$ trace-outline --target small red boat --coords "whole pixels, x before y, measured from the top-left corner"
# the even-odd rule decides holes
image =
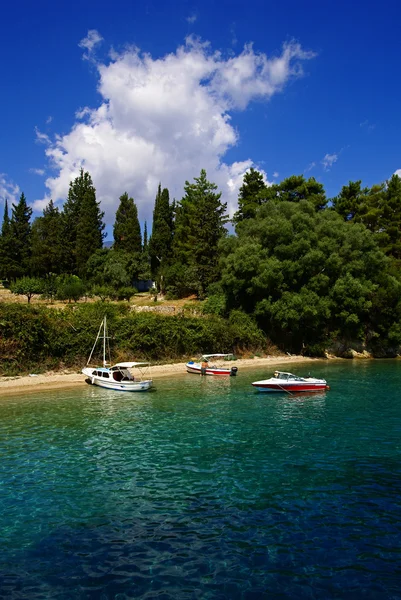
[[[253,382],[252,384],[259,392],[284,392],[288,393],[301,392],[311,392],[329,390],[326,380],[309,377],[304,378],[287,372],[275,371],[274,376],[269,379]]]
[[[234,376],[237,374],[238,368],[235,366],[228,368],[222,365],[216,364],[210,364],[210,360],[214,359],[227,361],[233,358],[233,354],[208,354],[202,356],[200,362],[189,361],[186,365],[187,372],[189,373],[201,375],[213,375]]]

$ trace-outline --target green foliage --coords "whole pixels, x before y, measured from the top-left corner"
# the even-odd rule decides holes
[[[86,287],[82,280],[78,276],[74,275],[63,275],[58,278],[57,291],[57,298],[60,300],[68,300],[69,304],[72,301],[76,302],[84,296],[86,291]]]
[[[125,287],[121,287],[117,289],[116,290],[113,294],[113,299],[120,301],[124,300],[128,301],[139,291],[134,287],[127,286]]]
[[[63,254],[63,241],[62,218],[57,207],[55,207],[51,199],[48,205],[43,212],[43,216],[35,219],[32,226],[32,251],[31,264],[32,272],[39,276],[43,276],[49,273],[61,273]]]
[[[129,253],[135,253],[140,254],[142,251],[142,240],[140,226],[138,218],[138,210],[133,198],[129,197],[126,191],[120,198],[120,203],[116,213],[116,218],[113,230],[114,244],[114,249],[123,251]]]
[[[316,205],[303,199],[297,203],[276,200],[259,208],[256,219],[249,219],[239,224],[237,237],[231,237],[221,244],[223,263],[222,284],[226,294],[228,309],[239,308],[250,314],[255,314],[258,323],[271,338],[282,347],[299,352],[304,348],[324,342],[333,333],[345,340],[364,340],[385,345],[387,333],[400,318],[397,296],[394,292],[395,285],[389,262],[377,246],[374,236],[362,225],[344,221],[334,212],[330,210],[316,212]]]
[[[236,314],[228,321],[215,316],[204,318],[181,316],[166,317],[149,313],[130,313],[127,304],[112,305],[99,302],[94,304],[82,304],[60,310],[41,307],[30,307],[26,305],[0,304],[0,321],[2,325],[2,336],[0,346],[2,353],[1,374],[18,373],[60,366],[81,368],[86,361],[96,336],[99,325],[106,313],[108,320],[112,357],[112,361],[145,359],[155,361],[165,361],[209,352],[225,352],[243,348],[265,347],[266,340],[249,316]]]
[[[22,295],[26,296],[29,304],[30,303],[32,296],[42,294],[44,290],[43,282],[41,279],[32,277],[25,276],[17,280],[10,285],[10,289],[13,294]]]
[[[243,183],[239,191],[238,206],[238,210],[234,216],[234,222],[237,223],[245,219],[254,218],[256,215],[257,208],[261,205],[264,199],[267,188],[262,174],[253,168],[252,168],[244,174]]]
[[[171,257],[172,250],[173,230],[173,208],[170,204],[169,197],[169,193],[167,188],[162,189],[159,183],[153,214],[153,219],[152,234],[149,243],[149,251],[151,271],[152,278],[156,280],[160,272],[163,272]]]
[[[186,181],[185,188],[185,195],[177,207],[174,240],[174,262],[192,268],[196,278],[196,283],[192,292],[203,298],[209,285],[219,279],[220,272],[218,250],[218,243],[227,234],[224,225],[227,221],[225,214],[227,205],[220,202],[221,193],[216,193],[217,186],[207,180],[206,171],[202,170],[199,177],[195,179],[194,185]],[[169,276],[168,288],[174,285]]]
[[[63,246],[64,250],[63,255],[63,265],[62,272],[77,273],[77,234],[83,200],[85,196],[95,198],[95,191],[90,174],[81,168],[79,176],[70,182],[68,197],[64,205],[62,215]],[[85,233],[81,230],[81,237]],[[93,251],[99,246],[96,245]],[[86,213],[85,217],[89,216]]]
[[[102,248],[103,238],[103,231],[105,226],[103,220],[104,213],[99,210],[100,203],[96,201],[95,189],[93,188],[85,193],[81,201],[79,216],[76,233],[76,259],[77,271],[81,277],[86,277],[87,271],[87,262],[95,250]]]
[[[222,292],[221,294],[211,295],[207,298],[202,307],[202,312],[205,314],[212,314],[222,316],[226,315],[226,298]]]
[[[8,279],[15,279],[30,274],[31,242],[31,226],[30,221],[32,213],[32,209],[28,206],[23,192],[17,205],[12,204],[12,216],[7,229],[9,233],[4,239],[6,256],[6,271],[3,275]]]

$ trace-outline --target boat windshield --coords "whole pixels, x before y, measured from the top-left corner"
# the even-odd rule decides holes
[[[281,380],[290,381],[304,381],[304,378],[294,375],[290,373],[280,372],[276,371],[274,374],[274,377]]]

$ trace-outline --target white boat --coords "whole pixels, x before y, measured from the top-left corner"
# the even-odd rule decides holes
[[[326,380],[309,377],[304,378],[287,372],[275,371],[274,376],[268,379],[254,382],[252,384],[258,391],[271,393],[278,392],[294,393],[301,392],[311,392],[328,390],[329,388]]]
[[[153,382],[150,376],[150,363],[146,362],[123,362],[112,365],[106,361],[106,345],[110,356],[108,340],[106,315],[101,324],[93,347],[88,360],[86,367],[82,369],[82,373],[87,376],[87,383],[109,389],[119,391],[139,392],[148,390],[153,386]],[[103,339],[103,367],[89,367],[92,357],[98,341]]]
[[[228,360],[234,356],[231,354],[206,354],[201,357],[200,362],[189,361],[186,365],[187,372],[200,375],[215,375],[236,376],[238,369],[235,365],[229,368],[220,364],[211,364],[212,359],[217,359],[217,362],[223,360]]]

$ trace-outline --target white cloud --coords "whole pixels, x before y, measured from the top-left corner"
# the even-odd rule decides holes
[[[316,162],[312,161],[314,162],[311,162],[305,170],[304,173],[305,171],[305,173],[310,171],[314,168],[316,167]]]
[[[279,174],[276,170],[273,174],[273,178],[278,178],[279,176]]]
[[[401,169],[397,169],[394,173],[394,175],[399,175],[397,176],[401,177]]]
[[[48,145],[51,143],[50,137],[46,134],[42,132],[35,126],[35,128],[36,142],[41,143]]]
[[[321,163],[323,166],[324,170],[329,170],[338,159],[338,154],[334,153],[332,154],[326,154],[322,160]]]
[[[366,120],[360,123],[360,127],[365,129],[369,132],[373,131],[375,129],[376,125],[372,123],[371,124],[367,118]]]
[[[191,24],[195,23],[197,19],[197,16],[194,12],[193,14],[187,17],[186,20],[189,24]]]
[[[34,168],[30,168],[29,171],[30,173],[42,176],[45,174],[45,170],[43,169]]]
[[[231,164],[224,163],[224,154],[238,142],[238,133],[231,123],[230,109],[244,110],[252,100],[268,101],[270,97],[281,91],[289,80],[302,74],[302,61],[312,58],[314,54],[303,50],[298,43],[285,44],[279,56],[269,58],[264,54],[256,54],[250,44],[238,55],[225,58],[194,37],[188,37],[185,44],[172,53],[160,58],[153,58],[148,54],[141,54],[137,48],[130,48],[119,54],[114,52],[109,63],[96,63],[99,75],[99,86],[102,102],[97,108],[82,108],[76,113],[77,121],[69,132],[47,142],[46,154],[56,174],[45,181],[48,191],[45,200],[52,196],[54,201],[66,198],[69,182],[77,176],[81,166],[90,171],[108,223],[113,221],[119,197],[125,190],[134,197],[138,205],[141,219],[150,220],[159,181],[170,190],[171,197],[181,199],[185,180],[193,180],[205,167],[209,179],[218,185],[223,194],[222,200],[228,203],[231,215],[235,210],[238,191],[244,172],[255,164],[250,158]],[[43,204],[40,200],[34,207],[41,208]],[[87,40],[81,47],[89,49]]]
[[[80,41],[78,46],[82,48],[87,52],[84,52],[83,57],[84,59],[89,60],[92,56],[93,51],[96,46],[104,40],[97,30],[93,29],[88,31],[87,36]]]
[[[53,117],[52,116],[48,116],[46,120],[46,124],[50,124],[53,120]]]
[[[7,198],[9,209],[11,208],[11,203],[16,203],[20,194],[20,189],[18,185],[13,183],[13,182],[8,180],[6,174],[0,172],[0,202],[4,203]]]

